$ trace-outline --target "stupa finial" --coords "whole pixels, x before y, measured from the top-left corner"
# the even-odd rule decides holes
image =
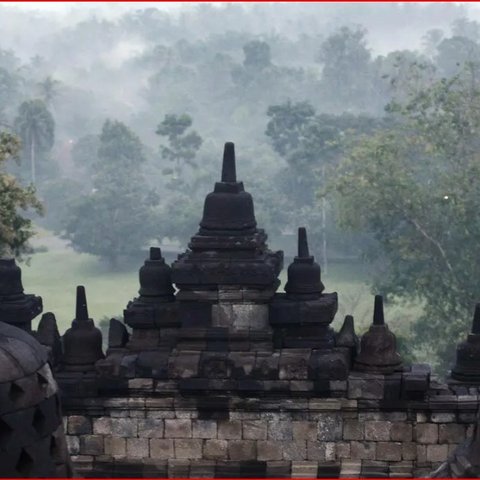
[[[235,153],[234,142],[226,142],[224,148],[222,171],[221,182],[234,183],[236,182],[236,170]]]
[[[380,295],[376,295],[375,298],[374,309],[373,324],[376,325],[384,325],[385,323],[384,317],[383,302],[383,297]]]
[[[76,312],[75,319],[78,321],[88,321],[89,318],[87,304],[85,288],[84,286],[77,286],[76,295]]]
[[[480,334],[480,303],[477,303],[476,306],[473,320],[471,333],[474,334]]]
[[[306,228],[304,227],[299,227],[298,230],[298,257],[301,258],[307,258],[310,256],[309,253],[308,243],[307,236]]]

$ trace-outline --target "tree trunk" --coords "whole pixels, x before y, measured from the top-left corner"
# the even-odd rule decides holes
[[[30,150],[31,170],[31,180],[33,185],[35,185],[36,181],[36,174],[35,153],[35,139],[34,135],[32,135],[31,140]]]

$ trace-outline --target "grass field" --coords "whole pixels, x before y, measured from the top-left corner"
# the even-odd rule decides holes
[[[112,272],[96,257],[90,255],[76,253],[63,245],[50,242],[49,251],[32,254],[29,265],[22,263],[23,282],[26,293],[34,293],[43,297],[44,311],[53,311],[56,316],[60,331],[64,332],[70,325],[75,313],[75,290],[77,285],[84,285],[86,289],[90,316],[96,320],[120,315],[127,304],[138,293],[138,269],[142,264],[126,266],[123,271]],[[373,298],[368,285],[368,269],[358,263],[330,264],[328,275],[323,275],[322,279],[327,292],[337,291],[339,295],[339,309],[333,325],[337,330],[346,314],[354,314],[357,332],[363,332],[371,322],[373,307]],[[393,331],[406,335],[412,320],[419,312],[419,308],[407,308],[399,306],[386,306],[386,319]],[[281,274],[282,285],[286,279],[286,267]]]

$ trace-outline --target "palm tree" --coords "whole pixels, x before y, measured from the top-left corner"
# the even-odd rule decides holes
[[[36,83],[40,91],[40,94],[44,101],[47,106],[53,108],[53,102],[55,98],[59,95],[59,87],[62,83],[49,75],[43,81]]]
[[[43,101],[39,99],[25,101],[21,104],[18,110],[18,114],[14,122],[15,129],[22,141],[24,151],[28,152],[31,168],[31,181],[35,186],[36,178],[36,156],[38,150],[48,151],[52,148],[54,141],[54,131],[55,125],[54,120]]]

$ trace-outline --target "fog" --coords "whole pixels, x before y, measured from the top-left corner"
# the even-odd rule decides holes
[[[350,217],[336,185],[355,143],[390,129],[393,122],[404,125],[394,114],[417,93],[458,77],[467,68],[480,63],[480,8],[477,4],[447,3],[102,3],[0,3],[0,128],[18,136],[22,143],[19,163],[9,162],[6,169],[24,187],[33,183],[45,210],[43,216],[28,213],[38,234],[29,253],[34,257],[61,249],[92,254],[103,272],[134,271],[149,245],[161,244],[170,255],[182,251],[199,224],[203,199],[219,177],[223,143],[232,140],[237,146],[238,174],[254,197],[258,223],[268,231],[272,248],[285,248],[287,259],[294,255],[295,231],[300,224],[307,225],[312,248],[326,275],[336,282],[336,269],[355,264],[362,288],[379,286],[368,275],[388,272],[391,259],[376,224],[361,228]],[[392,294],[416,303],[413,310],[399,310],[399,315],[416,316],[425,297],[393,289]],[[360,307],[358,290],[352,289],[347,310]],[[365,252],[374,244],[378,254],[375,262]]]

